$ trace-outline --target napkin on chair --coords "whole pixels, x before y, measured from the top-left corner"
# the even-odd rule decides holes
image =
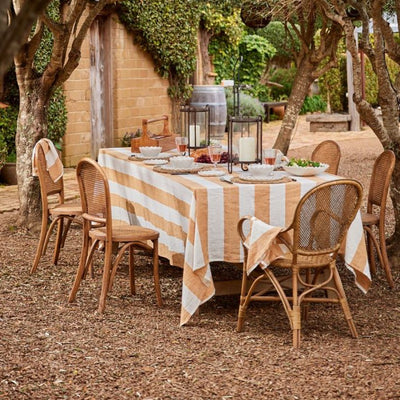
[[[277,238],[278,234],[285,228],[270,225],[262,221],[255,217],[251,217],[250,222],[250,231],[243,244],[248,249],[247,266],[247,274],[250,274],[257,266],[261,264],[262,268],[266,267],[274,260],[283,256],[289,249],[281,242]]]
[[[46,138],[41,138],[35,145],[32,155],[32,175],[36,177],[38,172],[36,163],[38,158],[37,157],[37,152],[40,145],[45,155],[46,164],[46,168],[52,180],[56,183],[63,175],[63,165],[56,149],[52,141]]]

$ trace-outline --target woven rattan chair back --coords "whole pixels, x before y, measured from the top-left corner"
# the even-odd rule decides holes
[[[59,196],[59,200],[61,203],[64,199],[64,186],[62,177],[55,183],[50,176],[49,172],[47,171],[45,155],[43,150],[41,146],[39,146],[36,153],[37,159],[36,163],[37,169],[37,173],[39,180],[42,199],[42,204],[47,208],[48,202],[47,196],[58,194]]]
[[[312,153],[311,158],[312,161],[316,161],[324,163],[329,164],[329,167],[326,172],[337,175],[341,156],[341,151],[338,143],[332,140],[327,140],[318,144]]]
[[[360,206],[362,199],[362,188],[360,184],[353,180],[337,180],[321,184],[304,195],[297,207],[292,224],[293,230],[293,244],[292,253],[305,255],[328,254],[333,252],[337,252],[344,237]]]
[[[103,171],[96,162],[90,159],[82,159],[78,165],[77,170],[77,178],[80,190],[82,206],[83,218],[92,222],[103,225],[111,224],[111,206],[108,181],[106,176]]]
[[[391,266],[387,255],[385,226],[386,212],[386,205],[391,179],[395,164],[395,156],[392,150],[385,150],[375,160],[371,177],[367,202],[367,212],[362,214],[362,220],[367,239],[368,255],[370,265],[372,273],[376,273],[376,268],[375,257],[373,247],[375,247],[381,266],[384,270],[390,287],[394,288],[394,282],[391,271]],[[373,231],[375,226],[378,232]]]
[[[374,163],[369,189],[368,196],[368,203],[367,207],[369,213],[372,209],[372,205],[376,205],[380,207],[386,207],[386,202],[388,194],[390,183],[391,178],[395,163],[395,156],[393,152],[388,149],[380,154],[377,158]]]

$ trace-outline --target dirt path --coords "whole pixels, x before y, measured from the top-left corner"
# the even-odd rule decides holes
[[[400,356],[399,339],[400,313],[400,267],[393,266],[396,290],[389,290],[380,269],[368,294],[364,294],[355,286],[353,276],[342,264],[339,268],[360,338],[352,340],[340,309],[334,306],[314,306],[310,308],[309,320],[303,324],[301,351],[292,350],[289,324],[280,304],[251,304],[242,334],[235,331],[238,303],[237,296],[213,298],[201,307],[200,314],[185,327],[179,328],[182,271],[161,260],[160,272],[162,292],[165,304],[162,308],[156,306],[149,260],[142,256],[137,256],[137,295],[129,296],[129,279],[126,265],[122,265],[108,300],[105,315],[95,313],[101,282],[101,259],[95,260],[95,279],[87,278],[79,290],[76,303],[68,305],[67,300],[79,259],[81,236],[78,226],[72,230],[57,267],[51,266],[51,249],[42,260],[36,273],[30,276],[29,271],[36,247],[38,236],[15,227],[16,212],[4,212],[0,217],[0,398],[9,399],[194,399],[257,399],[286,400],[333,399],[400,400]],[[366,131],[355,134],[296,134],[289,155],[307,157],[316,143],[328,137],[339,141],[343,152],[339,174],[358,178],[367,188],[374,158],[381,150],[379,142]],[[218,262],[213,268],[213,274],[241,275],[236,268]],[[270,124],[271,142],[274,138],[274,124]]]

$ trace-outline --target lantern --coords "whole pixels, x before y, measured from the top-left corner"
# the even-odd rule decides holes
[[[230,174],[232,172],[233,164],[239,164],[243,170],[247,170],[247,164],[252,163],[262,163],[262,117],[260,116],[255,117],[233,116],[229,116],[228,129],[228,151],[229,155],[228,162],[228,169]]]
[[[203,148],[208,146],[210,142],[210,113],[209,106],[199,107],[185,105],[180,108],[182,127],[181,125],[182,136],[186,136],[188,139],[188,148],[189,156],[191,150],[195,150],[199,148]]]

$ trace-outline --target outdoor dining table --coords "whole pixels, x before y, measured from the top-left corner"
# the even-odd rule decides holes
[[[151,165],[129,159],[131,153],[129,148],[109,148],[100,150],[98,160],[109,180],[112,203],[113,222],[120,223],[136,224],[157,230],[160,234],[159,243],[159,255],[168,259],[171,265],[183,267],[183,280],[180,324],[185,324],[202,304],[215,295],[215,286],[211,271],[210,263],[216,261],[239,263],[243,261],[243,248],[236,228],[239,218],[246,215],[255,216],[271,225],[284,227],[290,223],[299,200],[309,190],[320,183],[341,178],[327,173],[306,177],[298,177],[285,183],[263,184],[230,184],[221,180],[217,177],[204,177],[197,174],[174,175],[155,171]],[[368,290],[371,280],[360,213],[358,213],[347,234],[344,253],[344,259],[347,267],[353,272],[357,286],[364,292]]]

